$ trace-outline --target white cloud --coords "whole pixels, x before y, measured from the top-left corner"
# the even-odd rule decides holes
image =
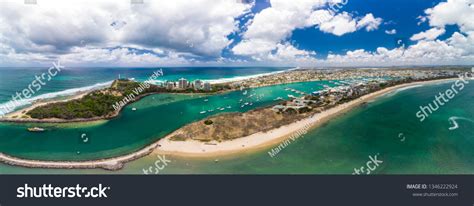
[[[385,33],[389,35],[394,35],[398,32],[397,31],[396,29],[391,29],[393,30],[385,30]]]
[[[380,18],[374,18],[373,14],[370,13],[362,18],[355,18],[350,14],[346,12],[343,12],[334,16],[330,16],[334,14],[327,12],[329,13],[320,12],[318,11],[317,17],[315,22],[319,24],[318,25],[320,30],[326,33],[331,33],[337,36],[341,36],[346,34],[351,33],[364,28],[368,31],[372,31],[378,29],[379,25],[384,21]]]
[[[428,20],[429,19],[425,16],[419,16],[416,18],[420,21],[417,23],[418,26],[422,24]]]
[[[364,28],[369,31],[379,28],[378,27],[383,19],[375,18],[372,14],[368,14],[362,18],[353,18],[347,11],[336,15],[334,10],[322,9],[325,6],[335,4],[342,6],[341,0],[294,0],[290,1],[284,0],[270,0],[271,7],[265,9],[255,15],[253,20],[248,23],[247,29],[243,35],[243,40],[231,49],[233,53],[238,55],[249,56],[259,61],[268,59],[268,57],[275,57],[269,54],[278,54],[280,49],[285,49],[280,45],[290,45],[287,40],[291,35],[294,30],[315,26],[319,27],[321,31],[339,36]],[[308,51],[298,51],[303,53]],[[293,45],[292,48],[297,49]]]
[[[104,8],[114,9],[119,5],[104,1],[100,2],[87,2],[91,4],[78,4],[62,1],[43,1],[36,5],[26,5],[21,2],[0,3],[0,31],[2,43],[7,44],[18,52],[44,52],[59,53],[67,51],[71,47],[80,45],[81,41],[85,41],[91,44],[102,42],[106,40],[112,31],[108,25],[111,20]]]
[[[377,30],[379,26],[382,22],[383,20],[380,18],[376,18],[372,15],[374,14],[369,13],[357,22],[357,29],[365,28],[367,30],[365,31],[370,31]]]
[[[416,19],[420,19],[420,24],[428,21],[431,28],[428,30],[414,35],[409,39],[419,42],[406,48],[401,47],[393,49],[389,49],[382,47],[373,52],[362,50],[358,50],[350,51],[342,55],[328,55],[327,59],[319,61],[321,64],[342,65],[365,65],[418,65],[441,64],[474,64],[474,20],[474,0],[449,0],[426,10],[425,12],[427,16],[421,16]],[[460,32],[456,32],[449,38],[445,40],[440,40],[437,38],[446,32],[445,25],[455,25],[459,27]]]
[[[175,0],[145,1],[144,5],[130,5],[129,1],[100,0],[83,2],[52,0],[41,0],[35,6],[11,2],[0,4],[0,62],[19,65],[25,62],[49,62],[56,59],[73,64],[113,64],[118,65],[151,64],[161,64],[172,65],[210,63],[214,64],[243,63],[253,59],[259,62],[275,62],[279,64],[291,64],[312,66],[325,64],[334,65],[342,64],[353,65],[399,65],[441,63],[474,63],[474,0],[448,0],[426,10],[424,16],[418,17],[420,23],[429,23],[431,29],[412,35],[411,40],[416,41],[414,45],[391,49],[380,47],[375,51],[357,50],[349,51],[344,54],[329,54],[326,59],[316,59],[316,52],[300,49],[296,44],[290,43],[290,37],[296,29],[315,27],[325,33],[340,36],[360,30],[372,31],[379,28],[383,20],[370,13],[359,17],[352,13],[329,9],[328,5],[340,2],[344,0],[270,0],[271,6],[256,14],[249,13],[250,5],[234,0]],[[445,40],[438,40],[439,36],[445,33],[447,25],[456,25],[460,30]],[[229,48],[235,54],[240,55],[244,58],[222,58],[221,54],[224,48]],[[227,36],[242,32],[242,41],[235,43]],[[397,34],[397,30],[384,30],[389,35]],[[240,28],[237,18],[245,19]]]
[[[440,28],[432,28],[424,32],[421,32],[412,36],[412,37],[409,39],[413,41],[424,40],[434,40],[438,38],[438,37],[446,32],[444,28],[438,29]]]
[[[462,49],[466,55],[473,54],[474,54],[474,32],[470,32],[466,35],[464,35],[458,32],[456,32],[452,35],[453,36],[446,41],[449,43],[449,44],[454,46],[454,47]]]
[[[256,14],[247,27],[247,29],[243,35],[244,40],[232,48],[233,53],[240,55],[259,55],[270,52],[276,48],[279,43],[291,35],[292,31],[298,28],[302,28],[306,26],[306,22],[314,7],[319,7],[325,4],[326,0],[297,0],[293,1],[281,0],[271,0],[271,7],[267,8]]]
[[[328,14],[331,15],[331,13],[324,13],[318,12],[320,16],[319,16],[318,20],[313,22],[319,22],[319,29],[326,33],[331,33],[337,36],[341,36],[346,34],[351,33],[364,28],[368,31],[372,31],[378,29],[379,25],[384,21],[380,18],[374,18],[373,14],[370,13],[362,18],[355,18],[350,14],[346,12],[343,12],[334,16],[328,16]]]
[[[248,12],[249,6],[245,4],[238,3],[234,0],[226,0],[222,1],[208,0],[190,1],[186,0],[170,1],[165,0],[145,6],[132,8],[131,13],[125,20],[128,24],[122,34],[124,41],[149,47],[162,47],[199,54],[199,55],[220,56],[221,51],[232,42],[226,36],[238,30],[236,18]]]
[[[465,32],[470,31],[474,31],[474,4],[474,0],[447,0],[449,1],[440,3],[434,7],[426,10],[425,12],[429,21],[430,26],[434,27],[443,28],[447,25],[458,25],[461,31]]]
[[[358,50],[350,51],[343,55],[328,55],[327,60],[323,61],[324,63],[336,65],[354,65],[352,66],[361,65],[369,66],[392,65],[415,65],[438,64],[453,64],[466,63],[474,60],[474,55],[464,56],[462,49],[457,48],[442,41],[437,40],[435,41],[421,41],[405,49],[401,47],[393,49],[389,49],[382,47],[373,52],[366,51],[362,49]]]
[[[337,15],[332,18],[328,21],[321,23],[319,27],[321,31],[325,32],[326,33],[331,33],[337,36],[341,36],[347,33],[351,33],[357,30],[357,23],[347,12],[343,12],[343,13]]]
[[[106,48],[117,47],[134,47],[140,49],[165,51],[179,53],[187,53],[199,56],[212,57],[219,57],[223,49],[227,47],[232,41],[227,36],[238,30],[238,23],[237,18],[248,13],[251,5],[232,0],[223,0],[219,1],[209,0],[175,0],[171,1],[165,0],[147,1],[143,4],[131,5],[129,1],[100,0],[94,1],[90,0],[82,1],[42,0],[36,5],[27,5],[22,2],[9,2],[0,4],[0,45],[8,46],[9,50],[3,50],[2,60],[15,57],[25,59],[28,55],[32,58],[39,56],[52,57],[65,55],[76,52],[78,48],[89,49],[93,52]],[[10,61],[19,61],[14,59]]]
[[[285,44],[278,44],[277,47],[276,52],[273,54],[269,54],[268,59],[275,61],[311,61],[314,57],[317,54],[313,51],[310,51],[300,50],[291,45],[287,43]]]

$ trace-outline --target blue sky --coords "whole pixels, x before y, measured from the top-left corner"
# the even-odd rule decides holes
[[[381,46],[392,49],[398,47],[397,42],[398,39],[409,39],[414,34],[425,30],[429,28],[427,24],[419,25],[416,24],[420,21],[415,18],[421,15],[426,8],[432,7],[435,3],[441,1],[413,0],[391,0],[387,1],[373,0],[354,0],[347,3],[343,10],[352,13],[371,13],[378,17],[384,19],[384,23],[376,30],[371,32],[359,31],[342,36],[337,36],[321,32],[316,29],[312,28],[301,29],[295,30],[291,38],[300,46],[300,49],[315,50],[322,54],[326,54],[330,52],[338,54],[342,54],[350,50],[361,49],[372,51]],[[391,30],[394,29],[398,32],[392,36],[385,33],[386,30]],[[407,41],[408,44],[412,44],[415,42]]]
[[[474,64],[474,0],[264,0],[179,0],[173,1],[159,0],[133,5],[127,0],[71,1],[43,0],[34,5],[25,5],[22,1],[0,2],[0,66],[29,66],[48,65],[53,61],[60,60],[63,64],[73,66],[281,66],[385,66],[420,65]]]

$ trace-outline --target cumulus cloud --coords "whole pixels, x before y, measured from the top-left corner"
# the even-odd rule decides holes
[[[232,41],[227,37],[238,30],[238,23],[237,18],[248,13],[252,5],[233,0],[216,1],[212,0],[177,0],[169,1],[165,0],[147,1],[143,4],[131,5],[129,1],[102,0],[81,2],[54,0],[44,0],[35,5],[26,5],[21,2],[1,3],[0,8],[0,45],[7,47],[0,58],[42,55],[48,56],[58,56],[76,52],[77,48],[90,49],[94,51],[109,47],[123,46],[151,50],[166,50],[171,52],[210,57],[219,57],[223,49],[227,47]],[[6,51],[10,52],[9,56],[5,55]]]
[[[343,12],[343,13],[337,15],[333,17],[329,20],[321,23],[319,27],[321,31],[328,33],[331,33],[337,36],[341,36],[347,33],[351,33],[357,30],[357,23],[347,12]]]
[[[312,51],[299,50],[290,44],[288,43],[284,43],[286,44],[278,44],[277,47],[276,52],[268,56],[269,59],[275,61],[288,61],[303,62],[307,62],[313,60],[315,55],[316,55],[316,52]]]
[[[440,3],[434,7],[426,10],[425,12],[429,21],[430,26],[434,27],[443,28],[447,25],[455,25],[459,26],[460,30],[465,32],[474,30],[474,6],[471,4],[474,4],[474,0],[447,0],[449,1]]]
[[[30,52],[45,52],[58,53],[65,52],[72,47],[80,45],[82,41],[86,41],[90,44],[93,44],[105,41],[111,33],[110,27],[111,19],[104,10],[106,8],[115,9],[118,5],[103,1],[89,2],[91,4],[83,4],[77,5],[62,1],[45,1],[37,5],[33,6],[20,3],[0,3],[0,36],[1,43],[8,45],[16,51],[21,53]]]
[[[141,45],[147,47],[166,47],[172,49],[194,53],[199,55],[220,56],[221,51],[232,42],[226,37],[238,29],[236,18],[246,13],[249,8],[247,4],[235,3],[238,1],[232,0],[219,1],[211,0],[203,0],[197,1],[179,0],[167,1],[165,0],[158,3],[152,3],[144,7],[142,6],[132,7],[131,15],[126,15],[127,28],[122,33],[122,38],[127,42]]]
[[[474,60],[474,56],[462,56],[463,52],[462,49],[457,48],[443,41],[438,40],[434,41],[421,41],[416,44],[411,46],[406,49],[402,47],[393,49],[388,49],[380,46],[376,51],[372,52],[361,49],[352,51],[349,51],[343,55],[328,55],[326,63],[341,65],[417,65],[421,65],[433,63],[443,63],[445,64],[460,63],[460,59],[466,62]]]
[[[326,33],[331,33],[337,36],[341,36],[346,34],[351,33],[364,28],[368,31],[372,31],[378,29],[379,25],[384,21],[380,18],[374,18],[373,14],[370,13],[365,16],[361,18],[355,18],[350,14],[346,12],[341,13],[333,16],[331,16],[331,13],[318,12],[317,16],[319,16],[318,21],[314,22],[321,22],[317,24],[320,30]],[[324,16],[324,18],[320,17]]]
[[[267,8],[256,14],[252,22],[250,22],[243,36],[243,40],[232,48],[232,52],[238,55],[249,56],[257,60],[274,59],[274,54],[279,53],[279,49],[287,48],[280,45],[289,45],[287,40],[291,35],[294,30],[299,29],[316,26],[323,32],[339,36],[364,28],[368,31],[376,30],[382,21],[380,18],[375,18],[372,14],[368,14],[361,18],[355,18],[350,14],[346,12],[336,13],[338,10],[331,9],[331,5],[338,5],[342,7],[341,0],[296,0],[292,1],[282,0],[270,0],[271,7]],[[291,48],[298,50],[293,45]],[[308,52],[302,50],[301,53]]]
[[[380,18],[376,18],[372,15],[374,14],[368,13],[370,14],[367,14],[361,19],[357,22],[357,29],[365,28],[367,30],[365,31],[370,31],[377,30],[379,26],[382,22],[383,20]]]
[[[391,29],[393,30],[385,30],[385,33],[389,35],[394,35],[398,32],[397,31],[396,29]]]
[[[434,40],[438,38],[438,37],[446,32],[444,28],[438,29],[440,28],[432,28],[424,32],[421,32],[412,36],[412,37],[409,39],[413,41],[424,40]]]
[[[20,65],[25,62],[33,63],[48,62],[58,59],[75,64],[120,65],[151,65],[156,64],[171,65],[194,64],[254,64],[258,62],[272,62],[289,65],[358,65],[400,65],[450,63],[474,63],[474,0],[448,0],[426,10],[424,15],[418,17],[420,24],[429,24],[430,28],[411,36],[413,45],[407,47],[391,48],[380,47],[374,51],[358,49],[340,54],[330,54],[324,59],[317,59],[315,51],[301,49],[291,41],[291,35],[296,29],[313,28],[332,35],[340,36],[361,30],[369,32],[379,29],[383,20],[370,13],[361,15],[339,11],[344,8],[343,0],[270,0],[270,6],[255,14],[249,11],[253,1],[219,0],[179,0],[169,1],[165,0],[147,1],[143,5],[139,4],[131,5],[129,1],[100,0],[84,2],[52,0],[41,0],[34,6],[11,2],[0,4],[0,62],[7,64]],[[455,25],[460,29],[445,40],[439,40],[440,35],[445,34],[447,25]],[[222,52],[227,49],[236,56],[222,57]],[[397,30],[384,30],[389,35],[397,34]],[[338,9],[332,9],[331,5],[338,4]],[[240,35],[241,38],[230,39],[234,35]]]
[[[381,47],[374,51],[366,51],[362,49],[346,52],[345,54],[337,55],[329,54],[327,59],[319,61],[321,64],[342,65],[416,65],[439,64],[474,64],[474,20],[474,5],[474,0],[449,0],[446,2],[442,2],[431,8],[425,10],[426,16],[421,16],[416,19],[420,19],[420,24],[426,22],[432,27],[426,31],[414,34],[410,39],[417,43],[406,48],[402,47],[393,49],[389,49]],[[445,40],[437,39],[446,32],[445,27],[448,25],[455,25],[459,28],[460,32],[454,32],[453,35]]]
[[[247,29],[243,35],[243,40],[231,49],[235,54],[242,55],[258,55],[263,53],[267,54],[276,48],[280,42],[290,36],[292,31],[298,28],[302,28],[306,26],[306,21],[312,11],[312,7],[318,7],[323,6],[326,2],[322,0],[299,0],[295,1],[277,0],[271,0],[271,7],[265,9],[255,15],[252,21],[247,27]]]

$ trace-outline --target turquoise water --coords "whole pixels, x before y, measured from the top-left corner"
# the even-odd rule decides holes
[[[217,164],[213,159],[198,159],[192,160],[175,157],[173,164],[165,169],[164,173],[245,174],[351,174],[355,168],[365,165],[370,156],[378,155],[378,159],[384,162],[372,173],[379,174],[474,174],[474,123],[466,120],[458,120],[459,128],[455,130],[448,130],[453,125],[447,120],[454,116],[473,120],[474,114],[473,102],[474,98],[474,85],[470,85],[450,102],[438,110],[425,121],[421,123],[415,116],[419,106],[431,102],[436,94],[449,88],[451,83],[435,85],[428,85],[397,92],[382,97],[375,101],[360,107],[310,132],[291,144],[275,157],[271,158],[267,153],[268,149],[254,153],[242,155],[236,158],[221,158]],[[129,165],[124,172],[134,173],[141,168],[151,164],[155,157],[149,157]]]
[[[378,155],[378,159],[383,161],[380,166],[375,169],[374,174],[474,174],[474,123],[467,120],[458,120],[459,128],[454,130],[448,130],[453,126],[448,119],[452,117],[460,117],[472,120],[474,115],[473,101],[474,97],[474,84],[469,85],[451,101],[433,114],[424,122],[420,122],[415,115],[421,105],[426,105],[432,101],[438,92],[443,92],[450,87],[452,83],[444,83],[413,88],[386,95],[353,110],[344,115],[334,119],[320,127],[311,131],[291,144],[275,157],[271,158],[267,153],[270,148],[257,152],[250,152],[231,157],[218,157],[219,161],[215,162],[215,158],[184,158],[172,156],[166,156],[173,161],[160,173],[175,174],[351,174],[355,168],[365,165],[370,156]],[[0,173],[81,173],[142,174],[142,169],[153,165],[157,158],[153,156],[148,156],[128,164],[122,171],[112,172],[101,170],[66,170],[28,169],[4,165],[0,166]],[[199,101],[198,99],[180,101]]]
[[[66,95],[71,95],[79,91],[83,91],[92,88],[96,88],[117,79],[119,76],[123,78],[134,78],[139,81],[147,80],[157,69],[163,69],[163,76],[158,78],[157,81],[173,80],[177,80],[182,77],[192,80],[198,79],[209,80],[220,80],[245,76],[251,76],[260,74],[276,72],[289,69],[290,68],[260,67],[202,67],[180,68],[86,68],[70,68],[65,65],[66,67],[48,82],[44,81],[45,85],[33,95],[32,99],[56,98]],[[12,96],[26,88],[35,80],[35,76],[40,76],[48,71],[48,68],[4,68],[0,67],[0,107],[7,102],[11,100]]]
[[[305,92],[309,92],[321,89],[323,84],[331,84],[326,81],[309,82],[258,88],[244,91],[237,91],[210,96],[194,95],[161,94],[149,96],[136,103],[127,106],[117,118],[97,124],[0,124],[0,151],[7,154],[30,159],[53,160],[83,160],[98,159],[123,155],[136,151],[156,141],[177,129],[189,123],[203,119],[211,115],[226,112],[244,112],[259,107],[266,106],[275,102],[277,97],[287,98],[288,94],[297,95],[284,89],[288,86]],[[37,126],[45,128],[47,132],[41,133],[29,133],[26,128]],[[85,137],[89,138],[87,142],[83,141]],[[248,106],[241,106],[248,102]],[[138,108],[133,112],[131,108]],[[226,108],[221,111],[217,108]],[[200,113],[206,111],[205,115]]]

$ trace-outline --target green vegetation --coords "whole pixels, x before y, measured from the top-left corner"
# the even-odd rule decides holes
[[[117,102],[121,101],[125,97],[132,94],[136,96],[154,92],[159,92],[161,89],[154,85],[150,85],[149,89],[142,85],[144,90],[140,92],[136,89],[140,87],[140,83],[127,80],[117,80],[112,84],[110,88],[105,89],[93,92],[80,99],[63,102],[53,103],[33,109],[27,113],[30,117],[38,119],[53,118],[65,119],[67,120],[81,118],[105,117],[114,113],[113,105]],[[133,93],[136,92],[140,93]]]
[[[259,132],[265,132],[294,122],[307,117],[312,113],[296,114],[298,113],[290,114],[286,113],[284,114],[280,114],[273,111],[268,107],[241,113],[228,113],[210,117],[209,119],[196,122],[187,125],[178,130],[176,134],[169,138],[173,141],[183,141],[191,139],[203,142],[217,141],[218,142],[240,138]],[[213,124],[207,124],[211,122]]]
[[[112,106],[114,103],[121,100],[121,97],[115,96],[108,94],[103,94],[99,92],[95,92],[85,96],[82,99],[65,102],[54,103],[39,107],[32,110],[27,113],[29,115],[33,118],[41,119],[48,118],[72,119],[79,118],[89,118],[101,116],[111,113],[114,110]]]
[[[123,101],[127,97],[132,97],[124,103],[126,104],[138,100],[141,96],[153,93],[210,93],[230,89],[229,85],[222,84],[213,86],[212,91],[196,91],[191,88],[183,90],[173,90],[151,84],[146,84],[128,80],[126,79],[121,79],[113,82],[111,86],[108,88],[93,92],[80,99],[62,102],[53,103],[33,109],[27,113],[31,118],[40,119],[55,118],[68,120],[75,119],[85,119],[99,117],[111,117],[116,111],[113,105],[118,105],[115,103]]]
[[[208,119],[209,120],[205,120],[204,123],[205,125],[209,125],[213,124],[213,121]]]

